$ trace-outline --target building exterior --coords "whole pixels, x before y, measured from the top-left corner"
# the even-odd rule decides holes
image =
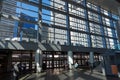
[[[15,21],[13,20],[9,20],[7,19],[9,16],[6,15],[9,15],[15,15],[16,13],[16,6],[17,4],[15,0],[10,0],[12,1],[6,0],[1,0],[1,7],[0,12],[6,16],[7,18],[4,17],[1,17],[0,26],[0,30],[1,28],[0,33],[1,31],[0,35],[0,39],[4,39],[9,37],[12,38],[14,33],[13,31],[14,29]],[[14,6],[13,7],[13,5],[14,5]]]
[[[56,39],[58,37],[63,39],[65,41],[56,40],[61,42],[62,43],[66,42],[65,39],[66,39],[68,43],[67,36],[67,32],[71,33],[69,35],[71,41],[70,42],[71,44],[76,45],[84,45],[82,46],[87,47],[104,48],[113,49],[117,48],[118,44],[118,38],[116,32],[117,32],[116,29],[117,26],[116,25],[117,21],[113,18],[112,13],[103,9],[96,5],[92,4],[88,2],[85,4],[84,0],[72,1],[82,5],[80,6],[75,5],[68,3],[68,7],[65,6],[67,6],[67,2],[62,1],[58,0],[53,0],[51,3],[51,5],[55,8],[57,8],[62,11],[66,12],[68,8],[68,14],[71,14],[69,15],[65,15],[58,13],[52,12],[52,16],[55,16],[52,19],[55,24],[55,25],[66,28],[69,27],[71,29],[70,31],[62,29],[60,30],[62,31],[55,29],[54,31],[54,29],[51,31],[57,34],[54,34],[58,36],[56,37],[55,35]],[[89,10],[86,10],[86,8],[80,7],[83,6],[85,6],[92,9],[93,10],[97,11],[97,13],[93,12]],[[102,13],[107,16],[109,16],[110,17],[105,17],[102,15],[99,14]],[[68,17],[69,21],[69,22],[66,20]],[[76,17],[71,17],[73,16],[78,16]],[[58,32],[59,35],[57,35]],[[63,36],[60,36],[61,35]]]
[[[23,71],[31,71],[36,70],[34,71],[40,72],[42,67],[42,63],[46,63],[46,65],[47,69],[62,68],[64,63],[68,62],[70,70],[72,67],[72,63],[73,65],[75,61],[78,61],[80,68],[85,67],[94,66],[96,67],[95,63],[100,62],[101,66],[101,72],[105,75],[116,75],[118,74],[113,74],[112,71],[111,67],[112,65],[116,65],[118,66],[120,64],[119,59],[119,40],[118,29],[119,25],[117,24],[119,19],[119,16],[113,12],[114,10],[110,10],[106,9],[106,7],[101,5],[101,6],[97,5],[90,0],[89,1],[85,0],[12,0],[14,1],[10,3],[8,2],[10,1],[6,0],[2,2],[1,1],[2,9],[1,7],[1,11],[0,30],[1,28],[3,33],[5,29],[9,31],[5,31],[9,34],[8,36],[5,34],[1,33],[0,48],[0,70],[3,70],[0,73],[4,73],[2,72],[7,71],[9,72],[11,68],[11,64],[15,64],[15,62],[20,62],[22,67],[23,63],[26,67],[27,68]],[[4,8],[7,9],[8,13],[4,11]],[[12,26],[12,29],[9,24],[9,22]],[[33,38],[37,40],[33,40],[30,38]],[[8,8],[11,6],[11,9]],[[6,38],[10,38],[11,39],[6,39]],[[5,65],[4,70],[3,68]],[[7,8],[6,6],[7,3]],[[7,26],[6,28],[4,27]],[[30,29],[33,28],[35,29]]]

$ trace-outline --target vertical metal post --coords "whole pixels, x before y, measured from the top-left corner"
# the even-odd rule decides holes
[[[56,22],[55,21],[56,19],[55,18],[56,16],[54,10],[53,12],[53,17],[54,21],[53,19],[54,23],[53,21],[54,25],[55,25]],[[53,0],[53,4],[52,4],[55,9],[55,1]],[[55,41],[55,27],[54,30],[54,37],[53,35],[54,39],[54,43]]]
[[[66,16],[66,20],[67,32],[67,44],[70,45],[71,45],[71,40],[70,27],[70,23],[69,12],[69,8],[67,0],[65,3],[66,6],[65,7],[67,15]]]
[[[42,0],[39,0],[39,5],[38,18],[38,29],[37,42],[41,42],[42,36],[41,37],[42,31]]]
[[[54,61],[55,63],[54,58],[55,52],[52,53],[51,51],[52,57],[52,68],[53,70],[55,66],[54,65]]]
[[[29,68],[32,73],[32,59],[33,61],[32,56],[32,52],[34,52],[30,50],[30,56],[29,67]]]
[[[23,31],[21,29],[20,36],[20,41],[22,41]]]
[[[118,49],[117,43],[117,39],[116,35],[114,34],[116,34],[115,31],[114,24],[113,25],[112,15],[111,11],[109,11],[109,15],[111,18],[110,23],[110,27],[113,27],[114,29],[112,29],[112,37],[116,38],[116,39],[113,39],[114,43],[113,47],[115,48],[113,49]]]
[[[117,31],[119,43],[118,45],[118,49],[120,49],[120,32],[119,34],[120,28],[120,18],[119,18],[118,22]],[[118,76],[120,79],[120,68],[119,70],[120,65],[119,64],[118,71]],[[120,17],[120,6],[118,9],[119,17]]]
[[[86,24],[89,34],[88,35],[88,47],[92,47],[92,41],[90,31],[89,21],[88,14],[87,4],[87,0],[85,0],[84,4],[85,2],[85,9],[86,11],[85,12]]]
[[[119,18],[117,26],[117,31],[119,43],[119,47],[120,45],[120,32],[119,34],[120,28],[120,7],[118,8]]]
[[[120,20],[119,18],[117,24],[116,22],[117,26],[116,27],[117,31],[118,43],[118,48],[120,51],[120,32],[119,34],[120,30]],[[118,9],[119,16],[120,18],[120,6]]]
[[[106,48],[107,48],[105,36],[105,33],[103,24],[101,12],[101,8],[102,7],[98,6],[99,18],[100,23],[101,31],[103,38],[102,36],[103,47]]]

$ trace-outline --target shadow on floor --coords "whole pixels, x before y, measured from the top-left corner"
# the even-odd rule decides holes
[[[61,70],[63,71],[59,70],[47,70],[46,72],[37,74],[35,73],[27,79],[25,80],[120,80],[120,79],[116,77],[112,77],[108,76],[106,77],[104,76],[100,73],[96,72],[90,73],[90,71],[86,70]]]

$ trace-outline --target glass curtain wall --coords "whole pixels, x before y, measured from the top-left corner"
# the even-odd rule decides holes
[[[0,39],[5,39],[6,41],[9,37],[11,40],[15,40],[13,39],[17,40],[19,38],[20,40],[20,37],[35,39],[37,38],[37,32],[38,24],[37,26],[38,16],[38,7],[34,5],[32,5],[36,3],[37,4],[38,4],[38,0],[34,1],[35,0],[28,0],[28,2],[19,0],[2,0],[1,7],[2,5],[1,10],[1,14],[2,14],[0,22],[0,31],[1,31],[0,35]],[[29,4],[32,3],[33,3],[33,4]],[[16,37],[17,39],[15,39]]]
[[[66,12],[65,7],[65,2],[61,0],[47,0],[45,1],[43,0],[42,3],[44,7],[42,9],[42,20],[43,24],[42,31],[42,41],[46,40],[50,42],[63,44],[67,43],[67,36],[66,21],[66,16],[65,14],[61,14],[62,12]],[[50,9],[46,9],[46,7],[48,7],[49,5]]]
[[[4,5],[1,9],[2,13],[10,15],[14,15],[14,17],[12,17],[12,20],[3,18],[2,16],[0,23],[0,31],[1,31],[0,35],[1,39],[2,37],[6,38],[8,37],[8,33],[11,34],[9,37],[22,37],[20,36],[27,38],[38,39],[39,36],[41,38],[40,41],[47,41],[55,43],[59,43],[62,45],[66,45],[66,43],[71,43],[68,45],[79,46],[87,47],[100,48],[104,48],[113,49],[117,48],[118,42],[117,34],[116,29],[117,24],[118,16],[108,11],[101,7],[96,5],[89,2],[85,2],[88,0],[26,0],[15,0],[9,4],[9,0],[5,0],[4,2],[3,0]],[[8,27],[9,24],[12,27]],[[39,25],[39,29],[38,30],[38,25]],[[41,24],[40,26],[39,24],[40,22]],[[9,30],[9,32],[7,31],[5,30]],[[6,11],[11,10],[8,12]],[[11,8],[8,7],[11,6]],[[38,33],[39,31],[39,35]],[[4,33],[4,37],[3,35]]]
[[[43,0],[42,5],[44,6],[42,9],[42,21],[45,25],[42,27],[45,28],[43,31],[44,34],[42,34],[43,38],[42,40],[48,40],[52,42],[58,42],[62,45],[65,45],[63,44],[68,43],[68,38],[70,38],[70,41],[71,45],[78,46],[90,47],[101,48],[115,49],[118,43],[116,32],[116,22],[117,20],[111,12],[106,10],[105,9],[86,1],[87,0],[73,0],[69,1],[63,0],[49,0],[45,1]],[[47,33],[47,35],[43,35],[46,33]],[[68,34],[69,33],[71,34]]]
[[[17,35],[13,37],[20,37],[33,39],[37,39],[37,33],[38,27],[37,23],[38,19],[38,7],[28,3],[30,3],[30,2],[33,3],[38,3],[38,1],[36,0],[37,1],[32,0],[28,0],[30,1],[27,3],[25,2],[17,1],[17,6],[16,11],[17,15],[16,16],[20,18],[21,22],[17,21],[16,22],[15,28],[14,32],[18,34]]]
[[[12,38],[14,33],[13,29],[14,29],[15,20],[11,19],[11,20],[7,18],[10,17],[6,15],[15,15],[16,14],[16,10],[15,12],[17,3],[15,0],[10,0],[12,1],[8,0],[0,0],[0,14],[4,14],[5,17],[4,17],[0,15],[0,39],[11,38]]]

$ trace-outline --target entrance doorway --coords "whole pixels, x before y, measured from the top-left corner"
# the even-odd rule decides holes
[[[49,69],[56,69],[65,68],[65,66],[68,62],[68,57],[67,52],[52,51],[43,51],[43,63],[47,64],[46,65],[46,68]],[[89,51],[88,53],[86,52],[73,52],[73,63],[77,61],[79,65],[79,68],[83,68],[88,69],[89,67]],[[100,61],[100,54],[96,53],[94,53],[94,61],[95,63]]]
[[[67,53],[65,52],[54,52],[46,51],[48,52],[43,52],[43,63],[46,63],[46,67],[47,69],[51,69],[64,68],[64,65],[67,61]]]
[[[85,52],[74,52],[73,55],[73,62],[77,61],[79,65],[79,68],[89,68],[89,60],[90,56],[89,58],[89,53]],[[101,61],[100,58],[100,54],[98,53],[94,53],[94,66],[98,66],[95,64],[97,64]]]
[[[18,77],[30,72],[34,72],[35,70],[35,51],[29,50],[0,50],[0,80],[4,80],[2,79],[7,80],[8,80],[12,77],[13,65],[18,62],[20,63],[19,68],[19,76]]]
[[[12,65],[13,65],[18,62],[20,63],[19,66],[21,67],[19,73],[20,71],[20,75],[23,74],[29,73],[30,72],[34,72],[35,70],[35,51],[29,50],[13,50],[12,53]],[[21,70],[21,68],[22,68],[22,69]]]

